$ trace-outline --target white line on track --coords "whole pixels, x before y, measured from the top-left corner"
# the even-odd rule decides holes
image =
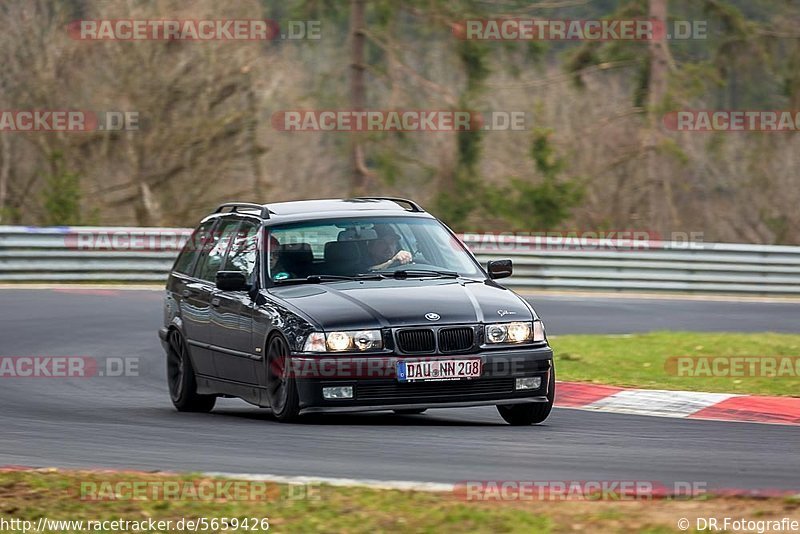
[[[412,481],[361,479],[306,476],[293,476],[262,474],[242,474],[218,472],[204,472],[203,475],[211,477],[226,478],[237,480],[262,481],[294,485],[319,484],[324,484],[341,487],[361,487],[373,489],[435,492],[452,492],[456,488],[455,484]]]

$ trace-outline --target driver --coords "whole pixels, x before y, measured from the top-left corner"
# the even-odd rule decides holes
[[[372,270],[383,270],[388,268],[395,264],[404,265],[412,262],[413,258],[411,253],[400,248],[400,237],[393,231],[389,225],[384,224],[373,227],[378,237],[374,240],[369,241],[367,248],[371,263],[374,264],[369,268]]]

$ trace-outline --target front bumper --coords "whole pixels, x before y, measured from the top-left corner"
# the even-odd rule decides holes
[[[548,390],[553,369],[553,353],[549,345],[537,348],[505,350],[459,355],[439,355],[425,359],[451,359],[480,357],[483,363],[482,375],[478,378],[467,380],[419,382],[399,382],[394,373],[397,360],[415,360],[413,356],[367,356],[347,357],[347,366],[338,365],[342,357],[298,355],[292,357],[294,369],[328,369],[334,371],[323,376],[310,378],[302,373],[295,376],[302,413],[363,411],[420,408],[442,408],[487,405],[516,404],[551,401],[554,392]],[[322,394],[323,387],[352,386],[355,396],[351,399],[325,399]],[[541,388],[533,390],[515,390],[515,378],[541,376]],[[369,366],[377,358],[381,358],[381,365]]]

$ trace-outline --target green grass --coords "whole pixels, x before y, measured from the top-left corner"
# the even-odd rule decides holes
[[[80,520],[109,520],[124,519],[139,521],[149,518],[178,521],[182,518],[268,518],[269,532],[344,532],[363,533],[395,531],[438,533],[445,525],[450,532],[506,532],[510,533],[551,532],[551,521],[544,515],[508,506],[492,507],[477,505],[457,499],[450,494],[356,488],[334,488],[330,486],[314,486],[312,498],[306,498],[305,493],[288,491],[288,486],[268,483],[267,499],[251,500],[220,500],[176,499],[160,500],[143,498],[88,501],[79,499],[81,484],[138,480],[146,481],[193,480],[192,476],[172,477],[145,474],[59,472],[0,472],[0,518],[18,518],[36,521],[43,516],[49,519]]]
[[[726,357],[779,356],[800,357],[800,335],[768,333],[722,333],[654,332],[645,334],[617,335],[569,335],[553,337],[550,341],[554,349],[557,375],[560,380],[584,382],[650,389],[665,389],[784,396],[800,396],[800,377],[794,373],[781,376],[678,376],[673,366],[666,365],[671,357]]]
[[[98,501],[80,500],[81,485],[125,481],[167,482],[220,480],[201,477],[135,473],[60,471],[51,469],[32,471],[0,471],[0,520],[18,519],[32,521],[35,526],[41,516],[51,520],[115,521],[172,520],[174,525],[182,519],[211,518],[268,518],[270,532],[342,532],[349,533],[404,532],[437,534],[454,532],[543,533],[561,533],[581,531],[627,534],[633,532],[664,533],[679,532],[675,526],[676,518],[757,514],[762,518],[798,517],[800,504],[777,498],[750,499],[721,497],[706,500],[604,501],[467,501],[455,494],[326,486],[314,486],[313,498],[301,498],[304,494],[290,491],[286,485],[269,483],[266,498],[259,501],[126,498]],[[219,527],[220,532],[260,532],[256,530],[225,530]],[[186,532],[173,526],[169,532]],[[0,527],[0,532],[12,532],[10,528]],[[119,529],[105,532],[125,532]]]

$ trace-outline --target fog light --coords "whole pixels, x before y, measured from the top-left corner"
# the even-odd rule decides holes
[[[323,387],[323,395],[324,399],[332,400],[341,399],[348,399],[353,398],[353,386],[346,386],[344,387]]]
[[[515,390],[532,390],[539,389],[541,385],[541,377],[527,377],[525,378],[516,378]]]

